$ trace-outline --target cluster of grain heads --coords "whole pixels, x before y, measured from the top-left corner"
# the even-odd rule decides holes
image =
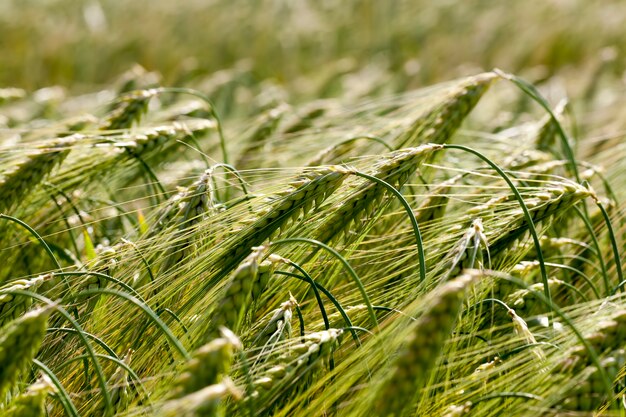
[[[264,410],[269,411],[279,402],[287,400],[293,391],[308,385],[308,379],[312,377],[316,371],[324,368],[331,358],[333,352],[341,341],[343,330],[331,328],[330,329],[305,335],[297,342],[280,345],[270,352],[272,356],[269,363],[262,364],[262,369],[256,376],[252,383],[254,390],[251,394],[249,399],[260,405]]]
[[[592,317],[583,301],[600,298],[602,278],[609,294],[622,278],[612,280],[618,263],[601,254],[611,243],[602,212],[589,207],[576,219],[572,207],[594,193],[588,182],[606,193],[609,219],[620,221],[622,189],[611,190],[598,166],[597,143],[616,146],[610,161],[620,167],[605,177],[615,180],[622,173],[619,138],[581,140],[590,132],[581,127],[576,154],[591,156],[576,184],[567,180],[569,160],[556,160],[561,130],[551,117],[537,125],[504,126],[502,122],[534,120],[533,114],[502,112],[499,91],[491,101],[481,98],[496,78],[492,72],[415,92],[397,94],[386,86],[387,97],[353,102],[364,91],[378,91],[380,85],[367,86],[340,99],[304,103],[295,114],[285,102],[307,100],[310,88],[290,95],[250,85],[250,68],[213,75],[200,89],[212,95],[199,101],[180,100],[181,94],[201,95],[198,90],[157,88],[158,80],[140,70],[103,94],[42,101],[0,89],[0,103],[13,100],[0,117],[4,154],[0,184],[0,211],[23,204],[15,214],[40,232],[65,271],[36,276],[49,264],[38,246],[21,252],[26,236],[4,238],[11,262],[4,265],[0,290],[0,364],[2,412],[58,415],[79,405],[80,415],[175,416],[443,415],[449,417],[533,413],[586,412],[608,403],[607,379],[613,379],[615,395],[623,394],[624,342],[623,295],[611,296]],[[60,300],[64,308],[34,335],[25,329],[38,311],[24,291]],[[436,151],[471,144],[485,161],[501,160],[499,175],[463,154]],[[223,161],[207,169],[224,143],[216,108],[225,118],[230,140]],[[486,273],[480,269],[493,269],[513,276],[465,290]],[[60,392],[55,393],[36,382],[30,362],[50,376]],[[524,393],[540,394],[542,401],[515,409]],[[98,113],[113,90],[119,97],[104,114]],[[122,360],[114,352],[129,348],[137,350],[130,368],[131,349]],[[279,245],[300,240],[330,246]],[[339,343],[345,331],[351,331],[356,343]],[[335,305],[326,315],[320,293]],[[471,121],[467,117],[480,100],[484,105]],[[547,283],[554,309],[541,295]],[[459,318],[467,291],[471,307]],[[58,147],[48,137],[62,137],[67,142]],[[74,229],[89,228],[89,234],[80,239]],[[75,109],[104,117],[71,115]],[[529,245],[530,220],[538,226]],[[219,144],[207,133],[215,129],[222,140]],[[149,122],[136,126],[149,107]],[[225,163],[228,152],[239,170]],[[236,176],[242,192],[229,184]],[[618,245],[625,225],[617,226]],[[321,247],[343,262],[340,266]],[[454,133],[466,122],[469,130]],[[228,170],[223,180],[215,172]],[[554,111],[561,120],[563,106]],[[122,238],[131,236],[137,247]]]
[[[466,289],[481,276],[475,272],[468,272],[442,286],[429,295],[428,305],[422,316],[411,326],[409,338],[395,360],[391,373],[379,387],[375,400],[375,409],[378,416],[401,416],[406,408],[410,406],[417,395],[426,385],[442,351],[445,342],[449,338],[462,305]]]
[[[425,114],[421,115],[408,130],[395,138],[392,145],[397,149],[403,147],[416,146],[425,142],[429,142],[441,144],[446,142],[455,132],[497,77],[496,73],[486,73],[465,79],[451,89],[443,100],[438,103]]]
[[[17,204],[29,193],[58,165],[66,158],[70,151],[71,147],[77,140],[77,136],[72,136],[51,141],[45,145],[40,146],[33,152],[27,155],[26,159],[15,164],[7,171],[3,172],[0,181],[0,211],[4,211],[12,208]]]
[[[0,288],[0,327],[15,319],[19,318],[22,314],[30,308],[33,303],[32,298],[19,295],[12,294],[11,290],[26,290],[36,292],[46,283],[52,280],[52,274],[46,274],[30,279],[19,279],[6,284]]]
[[[46,399],[48,395],[54,393],[56,389],[49,377],[44,374],[34,383],[28,386],[26,390],[11,401],[6,409],[0,411],[4,417],[44,417],[48,415],[48,411],[46,408]]]
[[[0,331],[0,398],[4,398],[4,396],[14,385],[21,374],[27,370],[38,350],[46,333],[48,318],[52,310],[51,306],[43,308],[39,308],[26,313],[17,319],[5,324]]]
[[[240,341],[234,333],[225,327],[219,329],[220,337],[214,339],[199,348],[192,354],[192,358],[185,364],[183,369],[176,380],[172,398],[180,398],[209,386],[217,383],[229,373],[235,352],[242,350],[242,345]]]
[[[224,244],[219,252],[220,255],[215,265],[216,273],[215,280],[221,278],[229,272],[244,259],[252,248],[261,244],[273,235],[288,227],[301,216],[305,217],[315,204],[318,208],[339,187],[349,174],[344,168],[336,166],[330,166],[306,171],[293,181],[281,192],[266,199],[267,206],[257,211],[255,216],[234,232]]]
[[[332,208],[313,233],[317,241],[327,242],[341,235],[343,231],[348,231],[353,222],[355,226],[360,227],[362,218],[371,216],[388,192],[383,185],[364,179],[362,183],[337,206]],[[424,159],[434,151],[441,149],[441,145],[433,144],[426,144],[417,147],[399,150],[385,155],[374,164],[372,175],[386,182],[399,188],[406,183]]]

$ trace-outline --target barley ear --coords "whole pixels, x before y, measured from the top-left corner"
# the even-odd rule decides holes
[[[188,394],[183,397],[165,402],[158,412],[154,414],[158,417],[207,417],[217,415],[219,406],[221,401],[229,397],[235,399],[241,398],[242,393],[229,378],[224,378],[220,383],[208,386],[192,393]]]
[[[10,210],[36,186],[58,165],[66,158],[70,151],[70,147],[76,139],[75,135],[69,137],[51,142],[45,146],[39,147],[32,153],[27,156],[27,159],[18,163],[5,172],[0,179],[0,211]]]
[[[396,359],[391,376],[377,393],[375,407],[377,416],[398,416],[412,401],[414,397],[427,383],[441,353],[442,349],[452,330],[464,298],[465,289],[480,276],[476,273],[469,272],[443,285],[431,297],[427,309],[413,326],[409,338]]]
[[[225,326],[232,329],[235,333],[239,331],[247,310],[251,302],[253,288],[258,276],[259,259],[265,251],[265,247],[255,247],[252,252],[240,265],[234,272],[224,292],[223,298],[219,302],[217,309],[214,314],[213,322],[215,326]]]
[[[36,382],[29,386],[25,392],[21,394],[12,401],[7,409],[1,414],[5,417],[43,417],[47,415],[45,407],[45,401],[48,395],[56,390],[50,378],[46,375],[42,375]]]
[[[408,130],[394,139],[393,148],[413,147],[426,142],[443,144],[453,135],[493,82],[497,77],[495,73],[485,73],[468,78],[459,83],[444,99],[425,114],[421,115]]]
[[[36,309],[29,312],[0,329],[0,398],[3,398],[7,391],[14,385],[21,373],[25,371],[30,363],[37,353],[46,333],[47,325],[47,321],[51,311],[50,307]]]
[[[51,274],[46,274],[30,279],[19,279],[11,282],[0,289],[0,327],[18,318],[32,306],[32,298],[11,294],[10,290],[22,290],[37,291],[44,284],[49,282],[53,279]],[[3,290],[8,292],[2,293]]]
[[[220,327],[221,336],[202,346],[193,353],[192,358],[186,363],[182,372],[175,383],[176,387],[174,391],[173,398],[179,398],[200,390],[206,387],[217,383],[224,376],[229,372],[235,351],[242,349],[242,345],[240,341],[234,333],[225,327]]]
[[[159,92],[155,89],[149,89],[147,90],[137,90],[126,93],[118,99],[114,107],[106,117],[101,126],[101,130],[109,130],[122,129],[131,127],[133,123],[138,122],[147,111],[150,99]]]

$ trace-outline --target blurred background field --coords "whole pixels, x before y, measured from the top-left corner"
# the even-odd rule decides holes
[[[379,0],[200,0],[178,1],[146,0],[3,0],[0,4],[0,85],[32,89],[58,84],[81,90],[108,83],[135,63],[162,75],[165,86],[179,83],[183,78],[196,77],[235,67],[245,68],[252,82],[270,79],[304,93],[311,91],[317,83],[330,82],[321,93],[326,96],[336,96],[340,85],[354,79],[350,75],[361,73],[365,79],[391,73],[389,89],[398,90],[417,87],[498,67],[539,81],[556,74],[575,83],[573,88],[583,89],[591,83],[600,67],[611,77],[622,78],[626,63],[626,2],[619,0],[475,0],[469,1]]]

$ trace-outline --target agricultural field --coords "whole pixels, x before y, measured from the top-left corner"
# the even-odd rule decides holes
[[[162,0],[1,0],[0,15],[0,417],[87,416],[201,417],[206,416],[443,416],[626,416],[626,2],[619,0],[438,1],[414,0],[226,0],[173,2]]]

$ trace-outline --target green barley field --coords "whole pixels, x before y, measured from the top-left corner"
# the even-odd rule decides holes
[[[619,0],[210,0],[1,0],[0,5],[0,416],[152,416],[167,417],[240,416],[323,417],[434,416],[626,416],[626,2]]]

